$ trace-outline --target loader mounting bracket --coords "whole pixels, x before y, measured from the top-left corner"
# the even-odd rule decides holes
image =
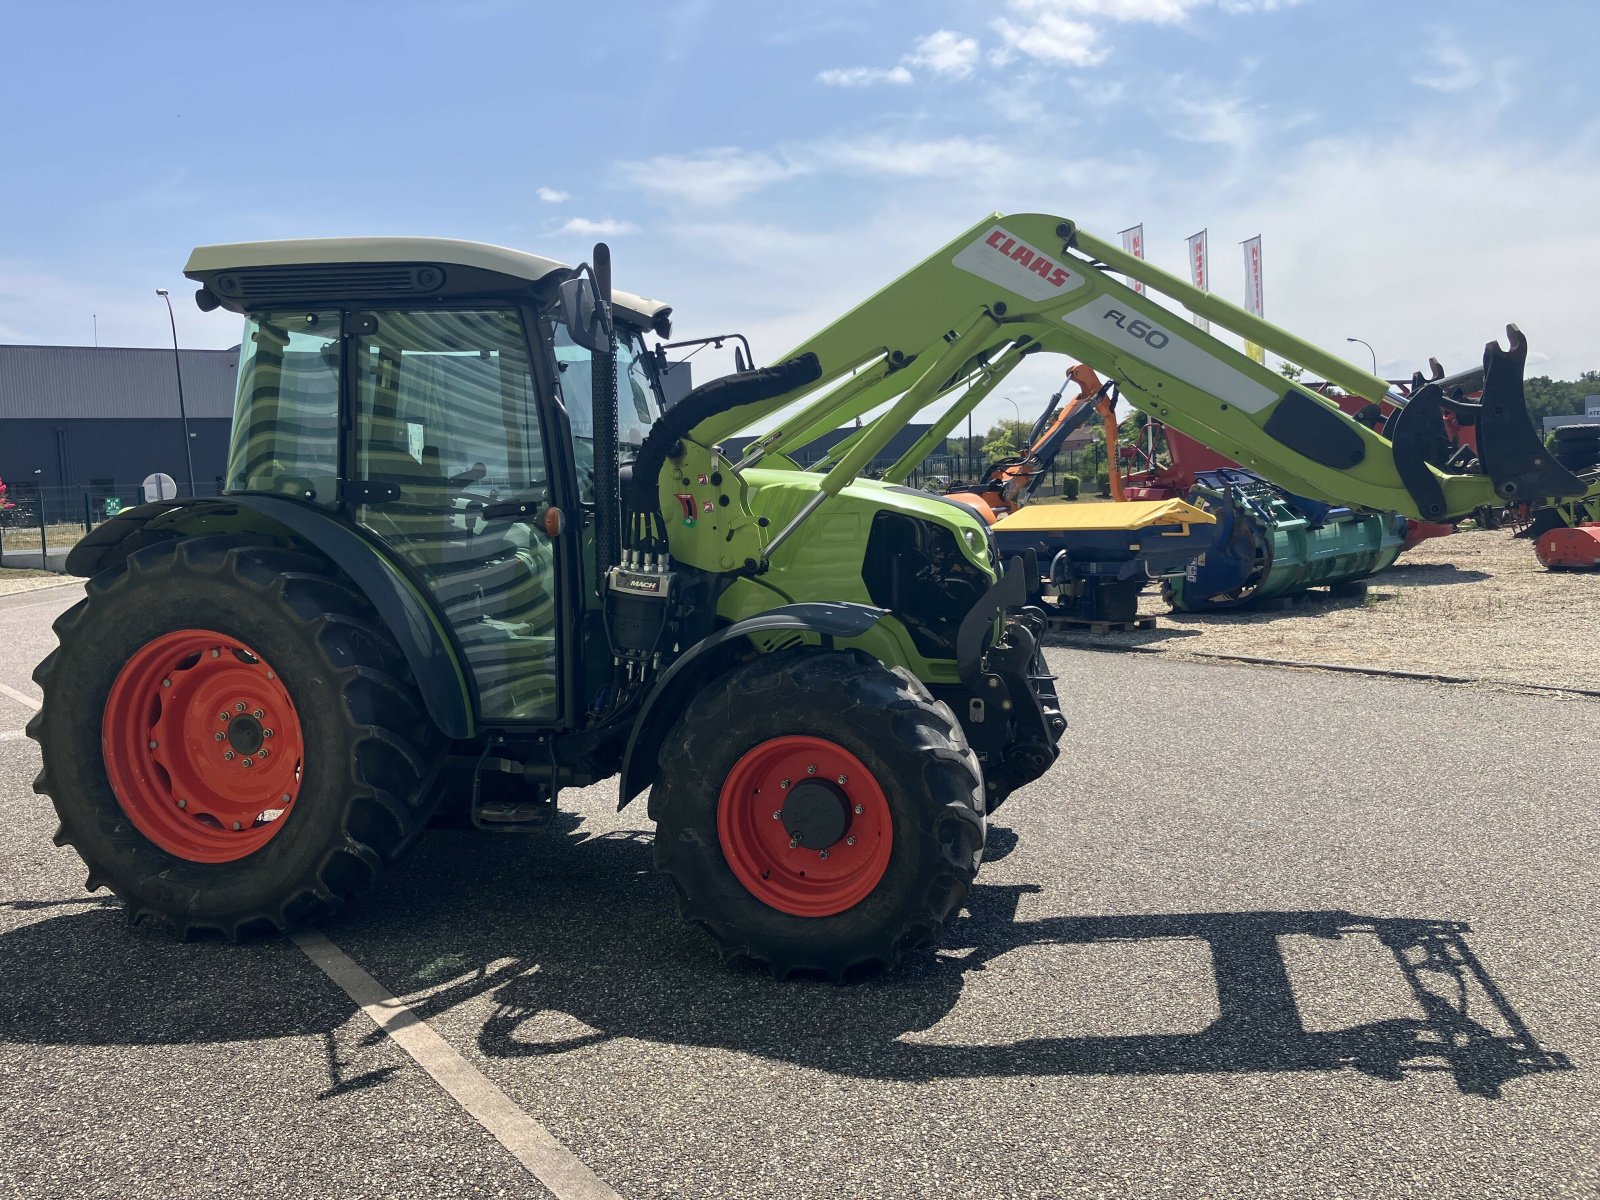
[[[1406,405],[1388,423],[1386,431],[1392,443],[1394,464],[1401,481],[1416,504],[1420,517],[1438,522],[1446,517],[1446,504],[1442,485],[1428,465],[1442,442],[1442,413],[1444,393],[1437,383],[1429,383],[1413,394]]]

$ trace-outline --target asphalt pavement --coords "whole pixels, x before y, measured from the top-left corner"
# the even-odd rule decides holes
[[[931,950],[892,975],[849,986],[773,980],[720,962],[704,936],[680,923],[650,863],[650,827],[641,801],[617,814],[611,786],[562,795],[567,813],[546,833],[514,838],[434,831],[365,903],[324,932],[622,1196],[675,1196],[1593,1196],[1600,1192],[1600,1015],[1596,702],[1299,671],[1179,663],[1141,656],[1051,650],[1072,724],[1062,763],[1000,810],[970,906]],[[181,944],[159,927],[128,928],[114,899],[84,892],[82,864],[49,843],[55,818],[31,790],[38,752],[16,734],[30,714],[31,666],[54,644],[48,623],[77,597],[74,586],[0,599],[0,1196],[545,1196],[515,1159],[373,1025],[294,944]]]

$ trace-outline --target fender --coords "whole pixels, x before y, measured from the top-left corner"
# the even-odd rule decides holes
[[[692,646],[665,671],[645,699],[631,729],[625,750],[620,781],[619,810],[649,786],[655,776],[659,751],[678,716],[702,687],[732,666],[741,641],[754,635],[780,631],[812,632],[821,635],[825,646],[831,646],[834,638],[854,638],[868,632],[888,610],[845,602],[807,602],[783,606],[730,625]]]
[[[64,564],[72,575],[87,578],[117,564],[146,546],[202,533],[222,532],[256,524],[241,518],[241,510],[257,515],[313,546],[339,568],[371,604],[406,659],[432,720],[448,738],[470,738],[474,729],[472,701],[459,655],[422,599],[377,548],[351,528],[323,512],[286,499],[268,496],[236,494],[222,497],[155,502],[128,509],[96,528],[73,548]]]

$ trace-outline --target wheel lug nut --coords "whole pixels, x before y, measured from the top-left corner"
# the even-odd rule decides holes
[[[842,786],[848,783],[847,775],[842,774],[837,777],[838,784]]]
[[[185,809],[187,805],[187,801],[183,799],[178,799],[176,803],[178,808]]]
[[[235,831],[239,831],[242,827],[240,822],[234,821],[232,824],[232,829]]]
[[[161,685],[165,688],[169,688],[172,686],[172,682],[170,678],[164,678]]]
[[[224,752],[224,759],[228,761],[234,760],[236,756],[232,750]]]
[[[246,712],[246,706],[242,701],[235,704],[235,711],[241,713]]]
[[[218,742],[221,742],[225,740],[225,734],[219,732],[214,735],[214,739]]]
[[[263,717],[264,714],[262,709],[257,708],[252,712],[253,717],[259,719]]]
[[[846,838],[846,844],[853,847],[856,843],[856,839],[853,835]]]
[[[791,782],[789,779],[782,779],[779,785],[781,789],[789,789]]]
[[[781,815],[782,815],[780,810],[774,810],[771,817],[775,820],[781,820]]]
[[[243,760],[243,766],[248,768],[253,767],[254,763],[253,759],[248,757]]]
[[[271,738],[275,732],[271,728],[264,728],[262,732],[264,738]]]
[[[219,721],[226,722],[230,719],[230,714],[225,711],[220,713],[218,717]]]
[[[270,756],[270,750],[264,747],[258,752],[257,757],[264,759]]]
[[[816,766],[813,764],[807,766],[807,775],[815,775],[817,770]]]
[[[802,838],[798,833],[792,836],[788,848],[793,849],[798,847]]]
[[[149,749],[153,750],[158,748],[158,744],[156,740],[151,740],[148,744]]]
[[[864,807],[859,804],[854,806],[853,812],[857,815],[861,815],[864,811]]]
[[[819,857],[824,860],[829,857],[829,853],[825,848],[819,852]]]

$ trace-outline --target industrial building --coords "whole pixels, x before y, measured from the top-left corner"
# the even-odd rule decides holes
[[[164,472],[188,495],[189,484],[174,351],[165,349],[0,345],[0,479],[6,483],[11,501],[34,512],[39,496],[53,519],[77,520],[86,494],[97,507],[101,497],[132,497],[149,474]],[[237,347],[227,350],[183,350],[179,355],[196,493],[215,493],[224,474],[238,358]]]
[[[1543,419],[1544,434],[1549,435],[1554,429],[1567,425],[1600,423],[1600,395],[1587,395],[1584,402],[1583,414],[1547,417]]]

